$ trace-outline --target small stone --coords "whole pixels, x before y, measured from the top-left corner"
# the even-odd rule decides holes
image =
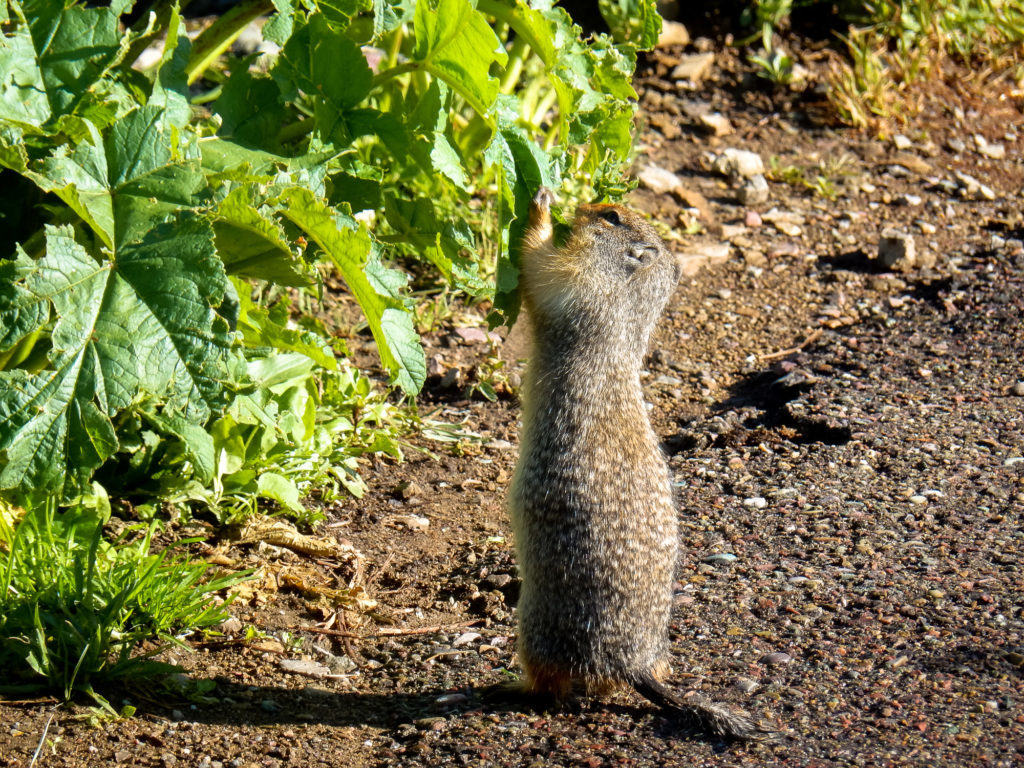
[[[792,657],[788,654],[781,652],[774,652],[765,655],[760,658],[760,663],[769,666],[781,666],[789,663],[792,661]]]
[[[729,120],[722,113],[714,112],[716,113],[701,114],[698,119],[699,123],[716,136],[727,136],[735,131]]]
[[[646,166],[640,170],[637,176],[640,185],[658,194],[669,194],[683,187],[682,180],[675,174],[659,166],[651,164]]]
[[[514,444],[506,440],[500,439],[494,439],[484,444],[484,447],[491,450],[510,450],[515,448]]]
[[[759,688],[759,683],[749,678],[741,677],[734,682],[734,687],[743,693],[750,694]]]
[[[1024,457],[1018,456],[1013,456],[1015,457],[1010,457],[1003,461],[1003,467],[1011,467],[1016,465],[1024,463]]]
[[[761,216],[757,211],[751,210],[745,211],[744,219],[744,223],[747,227],[756,228],[762,226],[763,221]]]
[[[662,29],[658,38],[657,47],[685,46],[689,44],[690,40],[690,36],[686,27],[682,24],[675,21],[665,20],[662,24]]]
[[[913,495],[908,499],[912,504],[919,505],[924,505],[928,503],[928,497],[921,495]]]
[[[433,355],[428,359],[427,370],[427,374],[430,376],[442,376],[445,371],[445,366],[443,357],[440,355]]]
[[[302,675],[315,678],[322,678],[331,675],[331,669],[325,665],[315,661],[299,659],[282,659],[280,663],[280,667],[284,672]]]
[[[465,632],[458,636],[452,643],[453,648],[468,644],[482,637],[480,634],[475,632]]]
[[[944,598],[946,593],[940,589],[932,589],[927,592],[928,596],[934,599],[940,599]]]
[[[720,299],[727,300],[732,297],[732,293],[731,289],[726,288],[722,288],[717,291],[717,295]]]
[[[439,696],[435,700],[435,704],[442,707],[449,706],[454,706],[465,702],[469,699],[465,694],[459,693],[450,693]]]
[[[228,616],[218,625],[217,629],[225,635],[235,635],[242,631],[243,627],[243,623],[236,616]]]
[[[688,80],[695,84],[699,83],[708,73],[715,60],[715,53],[708,52],[684,55],[680,58],[680,62],[672,71],[671,78],[675,80]]]
[[[462,327],[455,329],[452,335],[460,342],[464,344],[471,344],[488,342],[488,335],[483,329],[474,327]]]
[[[756,249],[745,249],[742,253],[744,261],[748,267],[754,267],[761,268],[767,266],[768,260],[763,251]]]
[[[119,750],[114,753],[114,758],[115,762],[119,763],[123,763],[128,761],[131,757],[131,753],[126,750]]]
[[[755,205],[762,204],[768,201],[770,194],[769,186],[764,176],[759,173],[745,180],[737,192],[737,199],[743,205]]]
[[[979,134],[974,134],[973,139],[978,153],[989,158],[998,160],[1005,158],[1006,151],[1004,145],[1000,144],[993,144],[988,142],[984,137]]]
[[[405,527],[411,530],[426,530],[430,524],[430,520],[426,517],[415,515],[402,515],[391,518],[391,522]]]
[[[423,489],[414,482],[415,481],[407,480],[400,483],[395,489],[395,493],[403,499],[407,500],[424,495],[423,494]]]
[[[755,152],[733,148],[726,148],[720,154],[715,155],[711,165],[712,169],[724,176],[749,178],[765,172],[764,164],[760,155]]]
[[[902,134],[893,135],[893,143],[898,150],[902,150],[904,151],[910,149],[913,145],[912,141],[906,136]]]
[[[912,207],[922,205],[922,199],[920,196],[911,194],[902,194],[897,197],[895,201],[898,205],[910,206]]]
[[[766,499],[762,497],[752,497],[744,500],[743,503],[745,506],[757,509],[763,509],[767,507],[768,503]]]
[[[878,262],[886,270],[908,271],[913,269],[916,264],[916,252],[913,236],[890,229],[883,231],[878,245]]]
[[[923,234],[930,235],[936,234],[937,230],[936,226],[922,219],[917,219],[914,223]]]
[[[1018,381],[1011,387],[1011,391],[1015,396],[1024,397],[1024,381]]]
[[[950,150],[956,153],[963,153],[966,149],[966,145],[964,141],[957,137],[952,137],[946,141],[946,147]]]
[[[729,564],[734,562],[738,559],[736,555],[731,553],[715,553],[702,558],[702,562],[713,565],[718,564]]]
[[[280,710],[280,706],[272,699],[263,699],[260,703],[260,708],[267,712],[276,712]]]
[[[171,718],[173,721],[180,722],[184,720],[184,714],[181,710],[173,709],[171,713]]]

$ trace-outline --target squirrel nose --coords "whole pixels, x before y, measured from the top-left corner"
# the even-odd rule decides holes
[[[629,249],[629,253],[630,257],[640,262],[646,262],[656,255],[657,249],[648,245],[640,244],[632,244]]]

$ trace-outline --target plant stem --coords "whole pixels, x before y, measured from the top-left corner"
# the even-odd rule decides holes
[[[408,62],[390,67],[374,76],[372,82],[372,88],[377,88],[382,84],[394,78],[418,69],[420,65],[417,61],[409,61]]]
[[[194,83],[234,41],[251,22],[271,11],[273,7],[271,0],[246,0],[228,11],[199,35],[193,43],[192,53],[185,70],[188,84]]]
[[[527,50],[527,42],[525,37],[518,34],[508,54],[509,56],[508,64],[499,86],[500,92],[504,94],[509,94],[513,92],[517,84],[522,71]]]

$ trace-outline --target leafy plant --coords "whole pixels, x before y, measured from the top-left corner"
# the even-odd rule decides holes
[[[167,550],[155,555],[150,551],[156,526],[128,529],[112,543],[103,539],[103,527],[111,511],[103,489],[98,488],[83,504],[58,514],[53,501],[29,511],[13,526],[0,515],[0,645],[0,666],[11,672],[3,685],[23,688],[44,687],[61,692],[65,699],[80,690],[107,704],[92,686],[106,680],[139,678],[176,668],[152,658],[169,645],[182,645],[179,632],[214,626],[226,617],[225,604],[214,601],[214,594],[238,581],[239,575],[204,581],[207,565],[185,563]]]
[[[230,410],[255,362],[275,353],[303,354],[324,372],[336,369],[334,351],[309,335],[298,348],[259,311],[244,314],[241,278],[316,290],[323,270],[337,273],[359,306],[393,384],[414,394],[425,379],[425,361],[414,325],[406,273],[389,264],[397,256],[416,261],[458,290],[495,299],[491,322],[515,322],[518,242],[529,200],[538,184],[557,186],[566,170],[588,178],[599,194],[620,189],[621,165],[629,156],[635,95],[630,84],[637,44],[651,44],[659,21],[646,1],[641,31],[619,46],[602,35],[585,43],[563,9],[513,0],[423,0],[413,3],[242,2],[190,41],[176,6],[164,6],[129,29],[120,24],[131,0],[96,9],[74,1],[6,0],[0,42],[0,165],[47,196],[47,207],[33,212],[38,227],[0,265],[0,489],[70,498],[86,487],[94,471],[119,452],[142,450],[129,436],[140,419],[169,441],[184,441],[198,479],[224,477],[205,464],[197,447]],[[247,24],[273,10],[263,33],[281,46],[279,55],[260,62],[225,53]],[[459,211],[482,194],[494,202],[496,248],[484,248]],[[139,52],[162,36],[164,53],[151,69],[134,69]],[[481,264],[481,253],[494,253],[497,264]]]

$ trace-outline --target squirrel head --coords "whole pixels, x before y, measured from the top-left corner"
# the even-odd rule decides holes
[[[620,205],[608,204],[583,205],[578,208],[570,235],[562,247],[554,246],[550,214],[551,192],[542,187],[533,200],[522,256],[522,284],[524,301],[536,319],[549,327],[575,326],[581,330],[604,336],[613,342],[635,340],[644,349],[651,331],[678,283],[681,271],[676,257],[668,251],[654,228],[638,213]]]

